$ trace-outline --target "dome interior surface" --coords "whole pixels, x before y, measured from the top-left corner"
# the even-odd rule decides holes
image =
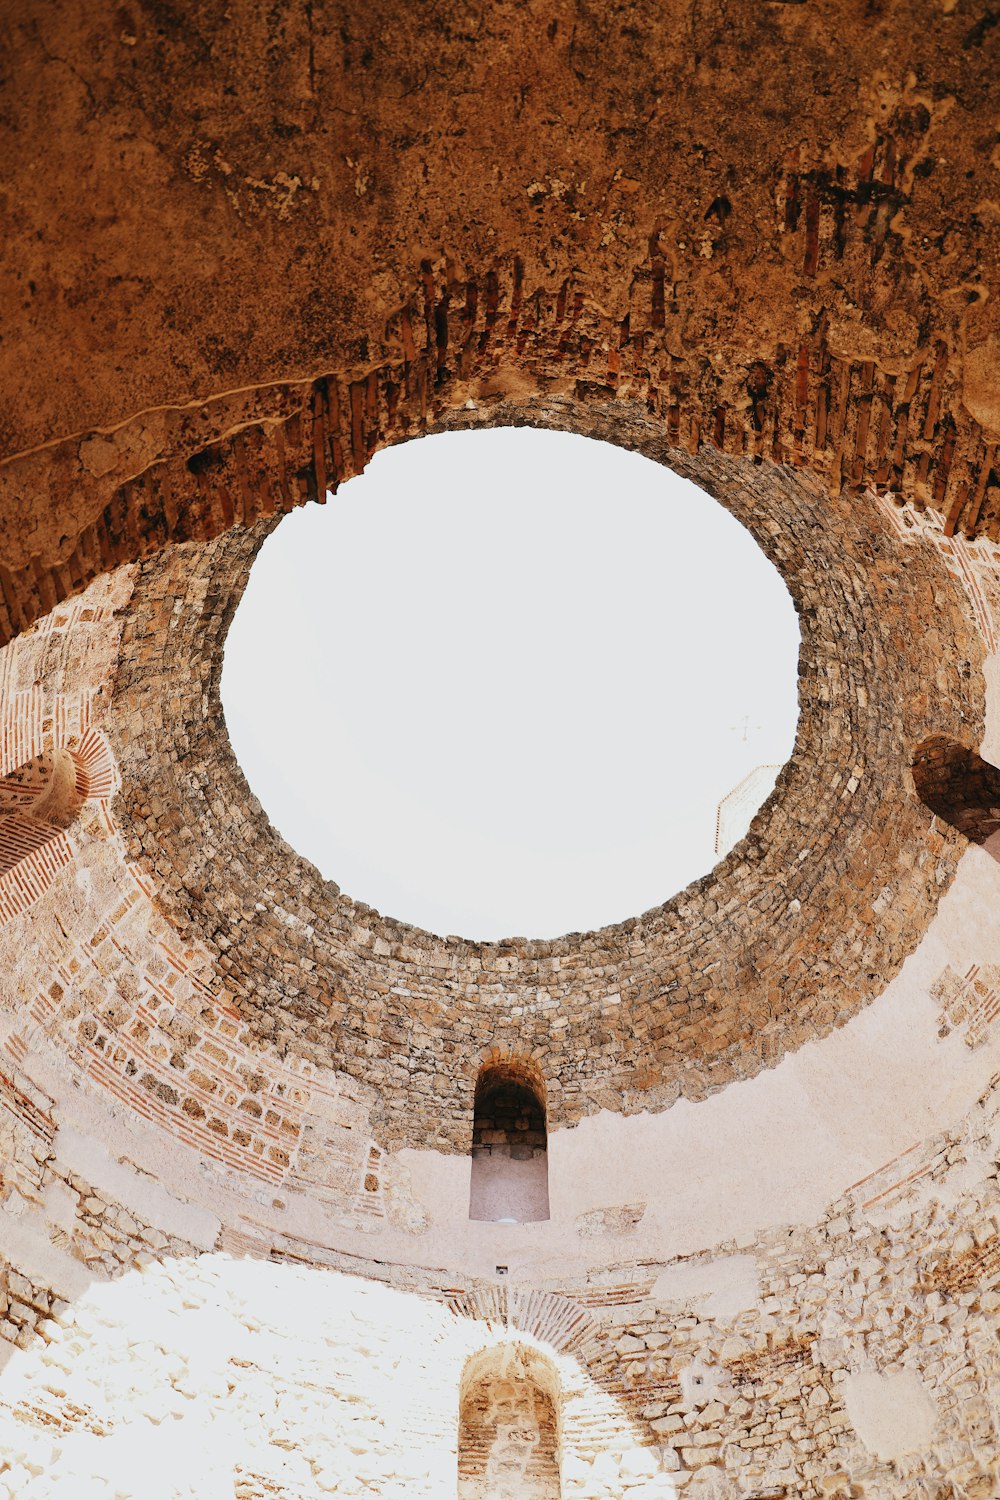
[[[5,150],[0,552],[0,1498],[367,1495],[488,1500],[989,1500],[1000,1491],[1000,770],[1000,427],[995,18],[963,1],[854,9],[823,0],[792,4],[351,6],[126,4],[7,7],[0,132]],[[233,754],[219,692],[227,635],[258,554],[288,514],[354,484],[382,454],[515,426],[610,442],[694,482],[746,528],[789,588],[801,631],[796,745],[743,839],[686,888],[620,921],[553,936],[471,940],[407,925],[324,879],[272,826]],[[469,1213],[476,1150],[544,1164],[548,1215]],[[477,1079],[518,1080],[518,1108],[477,1116]],[[600,681],[589,712],[629,714]]]

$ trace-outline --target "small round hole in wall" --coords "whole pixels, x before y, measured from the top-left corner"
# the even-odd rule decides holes
[[[479,939],[550,935],[599,927],[656,906],[710,868],[747,826],[792,750],[797,714],[798,623],[787,587],[747,530],[705,492],[640,454],[571,434],[524,427],[445,433],[382,451],[324,507],[310,506],[285,518],[262,547],[227,640],[221,693],[234,752],[272,822],[293,847],[356,899],[423,928]]]

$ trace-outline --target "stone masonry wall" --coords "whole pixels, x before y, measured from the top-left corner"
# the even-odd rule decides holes
[[[225,631],[264,528],[166,554],[143,568],[127,620],[110,729],[126,787],[115,809],[130,861],[184,937],[212,954],[214,995],[237,1011],[258,1040],[372,1080],[381,1094],[378,1124],[383,1144],[467,1149],[475,1075],[489,1050],[526,1053],[545,1078],[551,1125],[570,1123],[597,1109],[662,1109],[681,1095],[694,1099],[769,1065],[856,1011],[891,977],[926,925],[964,844],[915,797],[908,767],[913,747],[933,732],[972,733],[982,721],[981,645],[966,594],[927,542],[901,543],[873,505],[863,525],[814,483],[769,469],[740,470],[700,457],[683,465],[745,520],[789,582],[802,619],[801,714],[796,749],[750,834],[715,870],[663,906],[599,933],[478,945],[435,937],[383,916],[319,879],[269,828],[229,749],[217,690]],[[572,425],[597,437],[611,432],[608,409],[598,405],[509,411],[509,418]],[[615,437],[676,461],[639,420],[630,428],[618,411]]]
[[[965,0],[808,4],[425,5],[170,5],[13,6],[4,18],[4,330],[0,356],[0,701],[0,777],[76,755],[85,806],[37,847],[15,821],[0,885],[0,1500],[310,1500],[321,1494],[436,1500],[458,1493],[461,1396],[478,1391],[480,1475],[517,1475],[527,1408],[502,1389],[515,1345],[537,1380],[528,1438],[548,1438],[546,1484],[580,1500],[992,1500],[1000,1491],[1000,1073],[970,1091],[964,1064],[996,1046],[995,866],[915,795],[914,752],[933,737],[988,754],[982,671],[995,672],[1000,575],[997,14]],[[749,524],[792,588],[803,629],[801,734],[772,801],[719,869],[664,906],[599,933],[474,945],[412,930],[323,884],[268,828],[229,751],[216,690],[226,627],[255,548],[274,517],[360,473],[378,447],[429,431],[507,421],[536,421],[634,445],[702,482]],[[840,1025],[862,1026],[912,958],[921,968],[888,1036],[905,1063],[916,1031],[935,1027],[955,1080],[910,1079],[915,1106],[937,1122],[886,1162],[875,1090],[839,1115],[803,1094],[791,1128],[822,1118],[836,1162],[865,1162],[835,1203],[678,1254],[627,1238],[666,1203],[608,1203],[605,1183],[572,1241],[538,1239],[560,1225],[481,1227],[496,1277],[465,1269],[470,1242],[418,1259],[425,1219],[401,1147],[419,1152],[424,1184],[458,1180],[481,1062],[523,1049],[545,1080],[552,1160],[572,1130],[692,1117],[771,1081],[805,1053],[832,1071]],[[690,1193],[730,1203],[732,1163],[718,1160]],[[935,919],[965,880],[946,940]]]
[[[869,1496],[884,1500],[986,1500],[996,1482],[1000,1400],[995,1330],[1000,1260],[1000,1128],[996,1082],[962,1124],[836,1202],[815,1226],[793,1224],[672,1263],[619,1261],[583,1276],[553,1270],[547,1286],[475,1282],[349,1256],[303,1236],[268,1234],[263,1206],[325,1201],[346,1227],[372,1222],[371,1202],[407,1221],[413,1211],[372,1126],[376,1089],[291,1053],[280,1059],[212,985],[213,952],[174,933],[142,869],[128,860],[110,796],[97,820],[80,829],[73,859],[42,894],[0,930],[5,1067],[3,1166],[8,1364],[0,1385],[7,1494],[130,1494],[232,1493],[245,1497],[339,1493],[440,1496],[456,1492],[460,1381],[469,1356],[511,1336],[534,1343],[556,1369],[562,1492],[589,1500],[690,1495],[705,1500]],[[158,1228],[64,1158],[65,1112],[36,1082],[45,1065],[104,1103],[117,1133],[150,1129],[201,1151],[200,1182],[242,1197],[239,1221],[220,1230],[217,1243],[251,1262],[201,1256],[195,1240]],[[73,658],[67,631],[42,628],[18,641],[14,659],[43,726],[67,712],[39,662]],[[114,680],[118,634],[134,616],[127,587],[112,612],[100,680]],[[401,1401],[400,1360],[418,1360],[420,1395]],[[134,637],[131,648],[159,670],[161,643]],[[187,1316],[211,1333],[211,1350],[195,1349]],[[194,573],[202,607],[213,608],[209,575]],[[356,1137],[340,1176],[332,1170],[342,1141]],[[169,836],[172,802],[149,807]],[[142,1310],[150,1301],[161,1309],[150,1326]],[[110,725],[102,690],[99,724]]]

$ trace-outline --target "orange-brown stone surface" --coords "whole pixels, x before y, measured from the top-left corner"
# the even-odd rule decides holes
[[[722,4],[330,6],[264,8],[238,4],[12,5],[4,16],[3,385],[0,551],[4,633],[17,629],[112,562],[293,504],[363,465],[375,445],[420,429],[468,399],[593,388],[654,413],[673,443],[692,452],[705,445],[817,470],[835,492],[867,481],[940,510],[949,528],[997,533],[1000,489],[993,467],[1000,421],[995,375],[998,333],[995,78],[998,28],[970,5]]]

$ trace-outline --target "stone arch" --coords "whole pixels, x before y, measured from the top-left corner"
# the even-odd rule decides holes
[[[484,1221],[535,1222],[549,1218],[546,1093],[541,1071],[530,1059],[500,1054],[488,1057],[480,1068],[475,1087],[470,1184],[470,1219]]]
[[[912,763],[912,774],[917,795],[934,814],[974,843],[985,844],[1000,830],[1000,769],[988,762],[956,738],[941,734],[926,738],[917,746]]]
[[[559,1500],[561,1493],[560,1391],[558,1374],[550,1359],[528,1344],[508,1340],[471,1355],[463,1372],[459,1398],[458,1500]]]

